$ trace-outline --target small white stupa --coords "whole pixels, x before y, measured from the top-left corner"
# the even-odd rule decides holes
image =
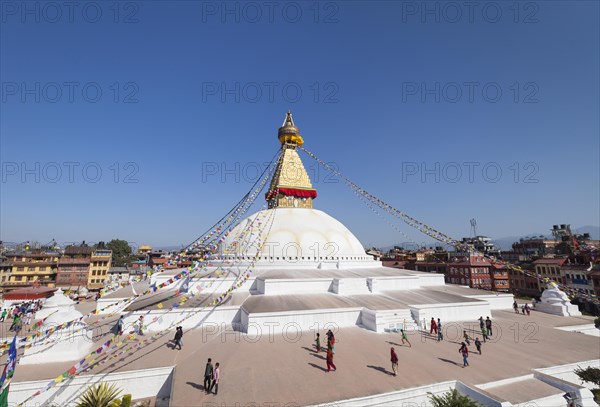
[[[68,360],[78,360],[90,352],[92,344],[92,331],[87,328],[87,324],[80,318],[84,315],[75,309],[75,302],[64,295],[63,291],[59,289],[44,304],[43,309],[36,313],[36,319],[42,319],[47,318],[39,329],[42,332],[70,321],[77,321],[67,328],[59,329],[48,336],[44,336],[38,340],[30,347],[26,349],[23,356],[20,360],[20,364],[53,363]]]
[[[78,313],[75,309],[76,302],[65,296],[61,288],[54,292],[53,296],[49,298],[45,301],[41,310],[36,313],[36,319],[43,319],[47,317],[52,314],[58,313],[69,312],[74,312]],[[83,314],[79,314],[78,318]]]
[[[540,302],[536,304],[536,310],[551,314],[563,316],[580,316],[582,315],[577,306],[578,305],[571,304],[569,299],[565,292],[561,291],[556,283],[553,282],[548,284],[546,289],[542,294]]]

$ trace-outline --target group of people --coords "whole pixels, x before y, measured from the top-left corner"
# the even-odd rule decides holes
[[[3,308],[0,314],[0,322],[4,322],[8,316],[13,319],[9,330],[17,333],[21,330],[23,325],[30,325],[35,318],[36,313],[42,306],[41,300],[37,300],[35,301],[30,301],[18,304],[16,304],[12,307]]]
[[[214,394],[217,395],[220,376],[220,365],[218,362],[213,366],[211,357],[210,359],[209,357],[205,368],[204,379],[204,389],[207,395],[213,391],[213,387],[215,389]]]
[[[521,311],[523,315],[528,314],[526,315],[530,316],[531,308],[528,303],[526,303],[521,306]],[[519,307],[516,300],[515,300],[513,304],[513,308],[516,314],[519,314]]]
[[[335,353],[335,346],[334,348],[335,340],[335,336],[331,330],[328,330],[326,334],[327,338],[327,345],[326,358],[327,372],[331,372],[330,371],[332,367],[335,373],[337,369],[333,361],[333,356]],[[317,332],[315,340],[315,345],[316,351],[318,354],[321,350],[321,341],[319,332],[318,334]]]
[[[479,324],[483,339],[485,343],[492,335],[493,331],[492,326],[492,322],[489,316],[484,320],[482,315],[479,319]],[[468,359],[469,355],[469,351],[468,346],[471,345],[469,336],[466,330],[463,330],[463,336],[464,340],[461,345],[459,352],[463,357],[463,368],[469,366]],[[480,355],[482,354],[482,343],[476,335],[474,342],[475,347]]]
[[[437,323],[435,319],[435,318],[432,317],[430,323],[430,335],[434,334],[437,335],[437,340],[438,342],[442,341],[444,337],[443,338],[442,324],[440,318],[437,318]]]
[[[120,317],[115,324],[111,329],[110,333],[116,336],[120,336],[123,335],[124,329],[124,323],[123,316]],[[144,317],[140,316],[136,322],[132,325],[132,329],[131,334],[144,335],[143,331],[144,327]]]

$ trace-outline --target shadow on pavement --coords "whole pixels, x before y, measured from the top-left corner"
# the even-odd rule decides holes
[[[462,364],[458,363],[454,361],[443,358],[437,358],[440,360],[457,366],[462,367]]]
[[[327,369],[321,366],[317,365],[313,363],[308,363],[309,365],[313,367],[321,370],[325,372],[327,372]]]
[[[204,390],[204,387],[201,385],[196,383],[190,382],[189,381],[185,383],[196,389],[200,390]]]
[[[389,375],[393,376],[393,373],[388,371],[384,368],[379,366],[367,365],[367,367],[381,372],[387,374],[385,375]]]

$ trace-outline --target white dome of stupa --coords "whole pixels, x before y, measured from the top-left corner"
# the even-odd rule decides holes
[[[72,300],[66,296],[65,296],[63,291],[59,288],[58,290],[54,292],[53,296],[47,299],[44,303],[44,308],[63,307],[75,306],[75,301]]]
[[[323,211],[310,208],[278,208],[260,211],[241,221],[230,233],[221,245],[219,252],[226,258],[240,258],[244,260],[252,260],[257,253],[257,249],[262,249],[257,261],[262,266],[270,264],[279,265],[283,262],[290,266],[303,266],[310,265],[314,267],[323,262],[337,262],[349,264],[360,264],[364,266],[366,261],[371,267],[375,262],[373,257],[366,254],[364,248],[358,239],[340,222]]]
[[[47,317],[52,314],[55,315],[60,313],[67,312],[75,311],[75,306],[76,302],[65,296],[63,291],[59,288],[58,290],[54,292],[53,296],[49,298],[44,302],[41,310],[36,313],[36,318],[43,319]]]
[[[324,212],[313,208],[313,201],[318,197],[296,148],[305,142],[292,118],[291,112],[287,112],[284,122],[278,132],[278,138],[281,144],[281,154],[265,197],[269,209],[257,212],[240,222],[221,243],[218,252],[221,258],[243,262],[253,262],[262,267],[276,266],[278,268],[309,268],[326,269],[331,268],[374,267],[381,266],[381,262],[375,261],[373,257],[366,254],[363,246],[350,230],[337,220]]]

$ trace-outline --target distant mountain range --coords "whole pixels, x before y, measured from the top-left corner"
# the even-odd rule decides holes
[[[534,233],[534,234],[515,236],[511,236],[499,238],[492,238],[493,243],[502,250],[509,250],[512,248],[512,244],[522,238],[534,237],[538,237],[542,235],[546,238],[550,239],[552,238],[551,234]],[[600,227],[588,225],[573,230],[574,233],[578,234],[589,233],[591,238],[595,240],[600,240]],[[381,248],[379,250],[387,251],[396,246],[408,248],[413,248],[414,244],[405,242]],[[156,247],[155,250],[172,251],[181,250],[183,246],[181,245],[177,246],[166,246]],[[427,247],[431,247],[440,246],[440,242],[432,241],[427,243]]]
[[[536,237],[543,236],[548,239],[552,239],[552,235],[548,233],[544,234],[540,233],[535,233],[533,234],[515,236],[511,236],[499,238],[494,238],[490,236],[492,239],[492,243],[502,250],[509,250],[512,248],[512,244],[522,238]],[[584,226],[574,229],[572,229],[573,233],[578,234],[589,233],[591,238],[595,240],[600,240],[600,227],[588,225],[589,226]],[[391,249],[395,246],[404,247],[411,247],[411,243],[399,243],[394,245],[381,248],[381,250],[386,251]],[[439,242],[432,241],[426,244],[429,247],[441,246]]]

